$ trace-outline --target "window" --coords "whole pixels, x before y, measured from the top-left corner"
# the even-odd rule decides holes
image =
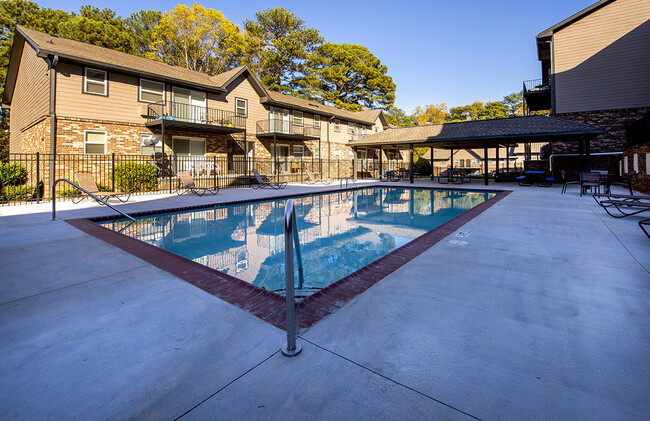
[[[84,131],[84,154],[106,154],[106,131]]]
[[[162,103],[164,102],[164,83],[149,80],[145,79],[140,79],[139,100],[143,102]]]
[[[348,134],[354,135],[356,132],[356,128],[354,124],[352,123],[348,123]]]
[[[244,117],[247,117],[247,99],[237,98],[235,100],[235,109],[236,115]]]
[[[175,137],[173,139],[173,150],[176,155],[183,156],[205,156],[205,140],[203,139],[179,138]]]
[[[376,124],[374,127],[374,132],[377,133],[379,128],[378,127]]]
[[[106,71],[88,68],[85,69],[84,86],[84,93],[106,96],[107,94],[107,73]]]
[[[140,134],[140,144],[141,148],[140,150],[140,154],[143,155],[153,156],[156,151],[156,147],[160,142],[160,136],[151,134]],[[162,144],[158,148],[158,152],[161,153],[162,151]]]
[[[318,115],[314,115],[314,126],[315,128],[319,128],[321,127],[320,116]]]
[[[361,137],[362,135],[362,137],[366,135],[366,127],[364,126],[359,126],[359,133]]]
[[[336,119],[334,121],[334,131],[336,132],[340,132],[341,130],[340,120]]]
[[[293,111],[293,123],[294,125],[303,126],[303,112],[299,111]]]
[[[293,148],[293,152],[294,158],[303,158],[304,148],[302,145],[294,145]]]

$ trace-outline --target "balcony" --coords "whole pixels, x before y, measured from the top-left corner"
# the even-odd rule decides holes
[[[280,119],[274,119],[270,120],[257,121],[257,138],[273,138],[287,140],[297,140],[297,141],[318,139],[320,136],[320,128],[308,125],[300,126],[293,125],[288,121]]]
[[[165,104],[148,104],[145,117],[147,121],[145,124],[148,127],[160,127],[164,124],[165,128],[202,132],[229,134],[227,133],[244,132],[246,124],[246,117],[236,115],[234,112],[174,102],[169,102]]]
[[[551,91],[549,83],[544,83],[542,79],[523,81],[523,94],[526,105],[529,111],[549,110],[551,107]]]

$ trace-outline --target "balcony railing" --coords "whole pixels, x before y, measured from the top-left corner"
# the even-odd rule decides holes
[[[315,127],[310,125],[298,126],[292,124],[288,121],[280,119],[273,119],[269,120],[257,121],[257,135],[287,135],[288,137],[305,138],[320,138],[320,128]]]
[[[550,89],[550,86],[548,84],[544,84],[542,79],[537,79],[533,80],[528,80],[523,82],[523,87],[524,93],[529,92],[545,91]]]
[[[168,102],[164,104],[149,104],[147,108],[147,121],[151,121],[163,119],[185,122],[204,124],[208,125],[244,129],[246,124],[246,117],[238,115],[234,112],[175,102]]]

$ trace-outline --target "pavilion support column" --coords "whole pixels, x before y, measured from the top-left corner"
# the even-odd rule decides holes
[[[509,145],[506,145],[506,172],[509,173],[510,166],[509,165],[510,158],[509,151]]]
[[[453,171],[454,167],[453,168],[453,164],[454,148],[450,149],[450,170]]]
[[[585,140],[585,170],[586,172],[590,172],[591,171],[590,164],[590,140]]]
[[[353,179],[356,183],[357,179],[357,168],[358,164],[357,149],[355,146],[353,149]]]
[[[383,175],[383,149],[382,145],[380,145],[379,150],[379,176]]]
[[[414,149],[413,144],[410,144],[410,163],[409,167],[410,177],[410,183],[413,184],[414,182]]]
[[[499,146],[497,143],[495,153],[496,162],[495,177],[499,170]],[[496,181],[496,178],[495,179]]]
[[[584,144],[583,139],[584,138],[580,137],[579,142],[579,162],[578,169],[584,171],[584,167],[585,163],[584,158]]]
[[[434,149],[432,146],[430,150],[431,152],[431,179],[433,182],[434,178],[434,168],[435,170],[434,163],[434,153],[435,155]]]
[[[484,143],[484,185],[488,187],[488,145],[486,140]]]

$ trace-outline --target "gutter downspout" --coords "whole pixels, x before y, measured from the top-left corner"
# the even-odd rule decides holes
[[[59,55],[49,56],[46,60],[50,77],[49,96],[50,133],[50,167],[49,182],[50,186],[54,184],[55,178],[57,143],[57,135],[56,98],[56,67],[59,60]]]

